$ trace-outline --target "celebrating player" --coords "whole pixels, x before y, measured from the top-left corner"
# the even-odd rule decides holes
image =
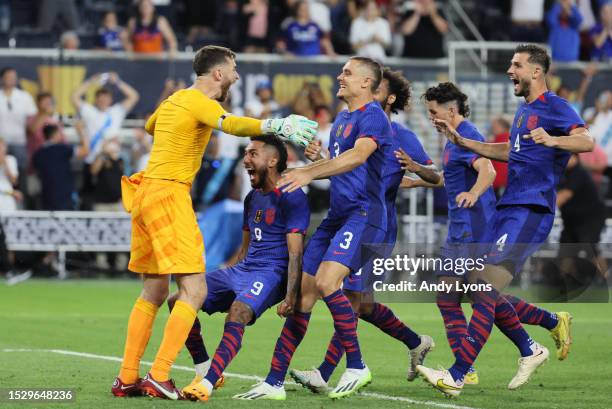
[[[147,122],[146,131],[155,137],[150,158],[144,173],[136,174],[122,182],[122,195],[125,207],[132,214],[132,230],[130,270],[143,275],[143,290],[136,302],[129,318],[124,355],[119,375],[113,384],[112,393],[116,396],[130,396],[144,393],[156,397],[176,400],[183,397],[169,377],[169,371],[193,324],[198,310],[206,297],[206,284],[203,278],[204,267],[204,245],[192,206],[189,191],[194,177],[200,167],[203,154],[213,129],[241,136],[255,136],[265,134],[274,134],[305,146],[316,132],[316,123],[299,116],[292,116],[282,119],[257,120],[229,115],[218,102],[225,100],[232,84],[240,78],[236,70],[235,55],[230,49],[214,46],[205,46],[194,57],[193,67],[197,77],[192,87],[176,92],[161,104]],[[149,374],[141,381],[139,377],[139,364],[148,342],[158,308],[168,295],[168,274],[174,274],[179,288],[178,298],[167,322],[161,344]]]
[[[314,179],[331,177],[329,213],[310,240],[305,250],[300,297],[293,314],[288,317],[275,348],[270,371],[265,381],[246,393],[234,396],[239,399],[285,399],[284,380],[292,356],[305,334],[313,307],[320,295],[332,314],[336,332],[346,353],[347,367],[338,384],[329,394],[329,398],[340,398],[354,393],[371,381],[371,373],[363,361],[357,337],[355,316],[349,300],[341,290],[342,281],[347,275],[356,273],[368,260],[362,245],[372,243],[380,244],[384,239],[387,223],[387,212],[385,204],[385,186],[381,182],[386,153],[391,147],[391,126],[383,110],[373,97],[382,79],[382,67],[374,60],[364,57],[351,57],[338,77],[339,89],[337,95],[347,103],[348,109],[338,115],[331,129],[330,142],[330,159],[321,160],[286,173],[278,184],[285,191],[292,191],[306,185]]]
[[[572,152],[583,152],[593,150],[593,141],[582,120],[567,102],[548,90],[545,78],[550,66],[550,58],[545,50],[535,45],[521,45],[516,48],[508,73],[514,84],[515,96],[524,96],[526,103],[520,106],[516,113],[509,143],[486,143],[462,137],[447,120],[434,120],[438,129],[445,133],[451,142],[487,158],[509,162],[509,175],[507,189],[498,203],[493,223],[493,243],[484,270],[473,270],[467,278],[471,283],[490,284],[490,291],[472,292],[472,298],[474,311],[465,336],[461,340],[455,364],[448,370],[434,370],[420,365],[416,369],[436,388],[448,395],[458,396],[463,387],[466,374],[489,337],[495,318],[495,309],[500,297],[499,291],[506,287],[520,270],[525,261],[546,239],[553,225],[555,206],[555,188]],[[532,340],[519,323],[515,328],[513,340],[522,346],[518,372],[508,385],[508,389],[515,389],[526,383],[533,372],[548,359],[548,350]],[[507,312],[514,319],[516,313],[513,309]]]
[[[359,275],[351,275],[344,279],[343,290],[361,319],[374,325],[383,331],[406,345],[409,350],[410,363],[407,378],[411,382],[417,377],[416,365],[422,364],[427,354],[435,345],[431,337],[427,335],[418,335],[397,318],[391,309],[384,304],[375,302],[371,283],[364,282]],[[383,175],[383,182],[386,187],[385,197],[387,210],[387,231],[382,247],[382,257],[390,257],[397,238],[397,223],[395,203],[399,187],[405,172],[393,152],[407,152],[413,160],[409,170],[415,173],[424,180],[434,184],[440,183],[441,177],[431,165],[432,161],[424,150],[416,135],[411,130],[396,122],[391,122],[393,151],[389,153],[385,159],[385,167]],[[324,360],[317,369],[303,371],[290,369],[289,374],[294,380],[315,393],[328,391],[328,381],[344,353],[338,334],[334,333],[327,350]],[[383,71],[383,79],[375,96],[389,118],[400,110],[404,110],[410,99],[410,84],[400,71],[393,71],[386,66]],[[305,149],[310,160],[316,160],[320,150],[320,143],[313,142]],[[363,268],[372,268],[371,263]],[[383,276],[378,276],[376,280],[382,280]]]
[[[277,190],[276,185],[287,165],[287,151],[282,141],[272,136],[252,138],[251,143],[247,146],[244,158],[244,165],[249,175],[253,190],[245,197],[243,242],[237,257],[235,265],[206,274],[208,294],[202,309],[209,314],[228,311],[222,339],[213,359],[209,361],[201,338],[188,340],[186,344],[194,359],[201,357],[199,364],[202,375],[197,375],[190,385],[182,389],[187,399],[204,401],[208,399],[215,385],[222,381],[222,373],[240,349],[245,327],[252,324],[267,309],[283,300],[277,309],[280,316],[285,317],[292,312],[297,298],[302,266],[303,236],[308,228],[310,213],[306,196],[301,189],[288,193]],[[199,336],[199,322],[193,326]]]

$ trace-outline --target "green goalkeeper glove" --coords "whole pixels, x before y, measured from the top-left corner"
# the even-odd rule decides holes
[[[310,120],[303,116],[292,114],[285,118],[275,119],[269,119],[263,120],[261,128],[263,134],[275,134],[284,140],[292,142],[300,146],[305,147],[312,141],[317,132],[318,124],[315,122]]]

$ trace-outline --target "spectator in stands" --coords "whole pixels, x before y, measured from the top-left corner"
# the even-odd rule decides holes
[[[585,109],[583,117],[589,126],[590,131],[596,142],[604,151],[607,156],[608,163],[604,174],[612,181],[612,91],[606,90],[601,93],[597,98],[595,107]],[[608,197],[612,197],[612,188],[608,188]]]
[[[511,40],[516,42],[533,43],[543,43],[545,40],[545,33],[543,25],[544,13],[544,0],[512,0],[511,17],[512,22],[511,35]]]
[[[601,21],[593,27],[591,31],[591,35],[593,42],[592,59],[600,61],[610,61],[612,58],[612,2],[607,2],[601,6],[600,13]]]
[[[45,138],[45,144],[35,154],[33,158],[33,165],[41,181],[42,191],[42,204],[43,210],[74,210],[75,204],[73,199],[75,182],[71,166],[71,159],[75,157],[82,160],[89,152],[88,138],[83,132],[80,136],[80,141],[77,147],[62,142],[61,130],[55,125],[48,125],[43,128],[43,134]]]
[[[491,133],[493,137],[491,142],[496,143],[506,143],[509,141],[510,131],[510,123],[502,115],[493,119],[491,123]],[[496,176],[493,184],[493,188],[498,198],[502,195],[507,185],[508,171],[508,166],[507,162],[495,161],[491,161],[496,172]]]
[[[16,189],[19,172],[17,165],[17,161],[14,156],[7,154],[7,146],[4,140],[0,138],[0,211],[12,211],[17,210],[17,202],[22,200],[22,195],[20,191]]]
[[[267,36],[268,30],[268,0],[249,0],[243,7],[242,11],[247,20],[246,27],[246,44],[245,42],[244,52],[251,53],[264,53],[268,51],[268,40]]]
[[[404,15],[404,19],[401,26],[401,31],[404,37],[404,46],[402,56],[412,58],[444,58],[443,37],[448,31],[448,23],[438,10],[434,0],[415,0],[414,5],[414,10],[408,12]]]
[[[332,112],[328,105],[320,105],[315,107],[315,113],[314,120],[318,123],[317,139],[321,141],[321,146],[326,149],[327,149],[329,145],[330,135],[333,119]]]
[[[328,104],[318,83],[316,82],[304,82],[301,90],[297,93],[291,108],[291,111],[296,114],[305,116],[310,119],[314,119],[315,115],[315,108],[319,106]]]
[[[325,54],[331,56],[335,55],[332,45],[328,37],[326,37],[320,27],[311,19],[310,15],[309,4],[305,1],[298,1],[295,5],[293,11],[293,17],[286,20],[283,24],[283,37],[277,43],[277,48],[282,52],[290,55],[303,56],[315,56]]]
[[[273,97],[272,85],[269,80],[264,80],[257,83],[255,92],[257,99],[253,99],[246,103],[245,110],[246,115],[255,118],[261,118],[278,117],[280,107]]]
[[[102,25],[98,30],[96,41],[96,48],[99,49],[113,51],[122,51],[128,48],[128,36],[126,30],[122,27],[118,25],[117,17],[115,11],[109,11],[105,13],[102,21]]]
[[[308,2],[310,15],[313,22],[317,24],[325,36],[329,38],[332,27],[331,22],[331,16],[330,9],[328,5],[324,0],[305,0]],[[296,0],[291,0],[294,2]]]
[[[220,6],[218,0],[185,0],[185,7],[186,11],[185,16],[185,23],[188,30],[187,41],[189,44],[193,44],[200,37],[210,35],[213,31]]]
[[[584,98],[594,75],[598,72],[598,68],[596,64],[589,64],[582,70],[583,77],[577,90],[574,92],[562,83],[556,91],[557,95],[567,100],[575,111],[579,114],[582,113]]]
[[[99,152],[105,135],[118,135],[125,117],[139,100],[139,93],[128,84],[122,81],[116,73],[95,74],[76,89],[72,96],[72,101],[77,111],[85,123],[86,131],[90,140],[90,151],[85,163],[91,164]],[[95,84],[100,86],[95,94],[94,106],[81,99],[88,89]],[[111,89],[106,85],[115,85],[125,97],[123,101],[113,104],[113,95]]]
[[[164,82],[164,87],[161,93],[155,106],[159,106],[162,102],[174,93],[182,89],[186,89],[186,83],[182,78],[176,79],[169,78]]]
[[[152,145],[153,139],[152,135],[147,133],[144,128],[136,128],[134,131],[134,142],[132,146],[132,166],[135,172],[139,172],[145,169],[150,156]]]
[[[158,16],[155,11],[155,7],[151,0],[140,0],[138,4],[138,12],[136,17],[129,18],[127,29],[129,41],[127,45],[127,50],[139,53],[159,53],[164,51],[164,42],[165,40],[167,50],[172,54],[177,51],[177,41],[174,32],[167,19],[163,16]]]
[[[360,16],[353,20],[350,31],[350,41],[354,50],[358,55],[372,58],[382,62],[386,56],[385,50],[391,45],[391,31],[388,21],[380,16],[377,5],[375,0],[369,0],[366,4]]]
[[[577,6],[583,18],[583,20],[580,26],[580,55],[579,59],[582,61],[587,61],[591,60],[592,40],[590,36],[590,32],[596,23],[596,14],[593,10],[597,10],[597,0],[576,0]]]
[[[36,98],[36,103],[38,111],[35,115],[29,117],[26,124],[27,134],[28,169],[32,171],[31,160],[36,151],[45,144],[45,139],[43,133],[44,126],[49,125],[54,125],[58,126],[61,136],[62,142],[66,141],[65,140],[62,123],[58,118],[55,111],[55,104],[52,94],[48,92],[40,92]]]
[[[574,3],[574,0],[558,0],[548,12],[546,18],[549,29],[549,42],[552,52],[552,57],[554,61],[563,62],[572,62],[578,60],[580,48],[580,41],[579,28],[582,22],[583,18],[578,8]]]
[[[39,7],[39,27],[42,32],[50,32],[59,17],[61,19],[61,30],[74,30],[78,29],[78,12],[75,0],[41,0]]]
[[[78,50],[80,47],[80,41],[78,36],[76,32],[72,31],[66,31],[61,34],[60,39],[60,48],[64,50]]]
[[[36,107],[33,99],[29,93],[17,88],[18,80],[17,71],[11,67],[7,67],[0,70],[1,91],[0,92],[0,136],[4,138],[12,155],[16,157],[19,169],[24,172],[27,162],[26,139],[26,126],[27,118],[36,113]]]
[[[121,146],[119,136],[112,136],[104,139],[101,150],[97,155],[89,170],[91,174],[94,187],[93,206],[93,211],[123,211],[121,200],[121,178],[124,173],[125,164],[121,156]]]

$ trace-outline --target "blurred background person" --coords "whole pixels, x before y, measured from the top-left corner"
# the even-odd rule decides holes
[[[78,22],[78,11],[75,0],[41,0],[38,6],[39,15],[38,23],[39,29],[44,32],[49,32],[59,21],[59,25],[62,30],[77,30],[79,25]]]
[[[438,9],[435,0],[415,0],[413,10],[406,13],[401,24],[401,30],[404,42],[402,56],[410,58],[443,58],[445,55],[443,43],[444,36],[448,31],[448,23]]]
[[[543,27],[545,2],[544,0],[512,0],[511,9],[511,40],[515,42],[524,43],[541,43],[545,42],[545,31]]]
[[[165,49],[172,54],[177,51],[177,42],[175,34],[167,19],[156,14],[155,7],[151,0],[139,0],[136,16],[129,19],[127,27],[128,35],[127,50],[139,53],[159,53],[164,51]]]
[[[80,47],[80,40],[78,34],[74,31],[66,31],[61,34],[60,39],[60,49],[65,50],[78,50]]]
[[[511,124],[504,116],[498,116],[491,121],[491,142],[496,143],[505,143],[509,141]],[[492,164],[496,172],[496,176],[492,185],[497,198],[501,197],[507,185],[508,171],[508,163],[499,161],[491,160]]]
[[[375,0],[368,0],[359,16],[353,20],[350,30],[350,42],[354,50],[358,55],[372,58],[382,62],[386,57],[386,50],[391,44],[391,30],[388,21],[380,16],[377,4]]]
[[[245,46],[243,51],[247,53],[264,53],[268,51],[268,0],[250,0],[243,6],[242,11],[246,19],[246,33]]]
[[[20,173],[23,174],[27,164],[26,133],[26,126],[27,118],[37,112],[36,106],[33,99],[29,93],[18,88],[17,89],[18,79],[16,68],[6,67],[0,70],[0,137],[3,137],[8,146],[8,152],[16,157]],[[24,183],[20,181],[20,186]]]
[[[279,112],[280,107],[273,97],[273,91],[271,82],[268,80],[262,80],[257,83],[255,91],[256,98],[249,101],[245,104],[245,112],[247,116],[258,118],[280,117]]]
[[[284,21],[282,26],[283,36],[277,43],[277,49],[281,52],[286,54],[305,57],[325,54],[329,56],[335,55],[331,42],[318,25],[312,20],[308,3],[302,0],[295,3],[293,8],[292,17]]]
[[[549,38],[548,42],[551,48],[553,61],[562,62],[570,62],[577,61],[579,57],[580,47],[580,38],[579,29],[583,19],[582,15],[578,7],[574,4],[574,0],[558,0],[547,13],[546,20],[549,31]]]
[[[600,9],[600,22],[595,25],[591,30],[591,36],[593,43],[593,47],[591,56],[592,60],[603,61],[609,62],[612,58],[612,2],[608,1],[603,3]]]
[[[126,30],[118,24],[116,12],[112,11],[108,11],[103,15],[102,24],[98,30],[96,40],[96,48],[98,49],[112,51],[123,51],[129,48],[128,41],[128,34]]]
[[[16,189],[19,172],[16,159],[14,156],[7,154],[7,146],[4,140],[0,138],[0,212],[5,211],[13,211],[17,210],[17,203],[22,200],[22,195],[20,191]]]

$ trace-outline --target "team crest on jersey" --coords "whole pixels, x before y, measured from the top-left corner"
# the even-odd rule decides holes
[[[255,223],[257,223],[261,222],[262,218],[263,212],[262,210],[257,210],[256,213],[254,220]]]
[[[353,124],[348,124],[345,129],[343,135],[344,138],[347,138],[350,134],[352,130]]]
[[[529,115],[527,122],[527,126],[526,124],[527,129],[532,130],[536,128],[538,123],[538,116],[536,115],[531,115],[530,117]]]
[[[336,137],[339,137],[342,131],[343,125],[344,124],[340,124],[338,128],[337,129],[336,133]]]
[[[275,218],[275,209],[273,208],[269,208],[271,209],[266,209],[265,218],[265,220],[266,224],[270,225],[274,222]]]
[[[444,153],[443,161],[444,165],[447,165],[450,158],[450,150],[445,150]]]
[[[516,126],[516,128],[520,128],[522,124],[524,115],[522,112],[518,119]]]

